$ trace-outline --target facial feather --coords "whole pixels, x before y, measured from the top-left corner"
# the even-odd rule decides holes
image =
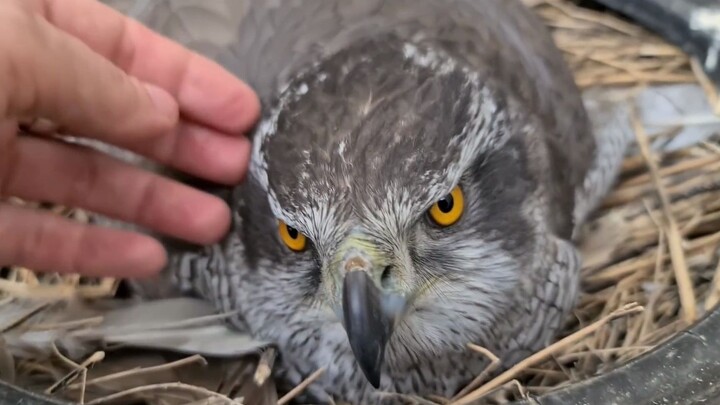
[[[311,238],[313,253],[282,259],[294,272],[270,271],[279,285],[301,284],[310,287],[296,308],[281,312],[300,322],[339,322],[328,308],[335,300],[333,251],[353,228],[369,236],[391,264],[395,288],[415,292],[411,313],[399,327],[387,354],[393,368],[407,367],[420,355],[433,356],[449,349],[462,350],[467,342],[487,340],[489,327],[507,304],[505,298],[517,286],[520,264],[501,227],[523,228],[523,218],[506,218],[499,212],[521,204],[508,196],[525,181],[518,165],[517,145],[509,147],[508,110],[502,94],[450,56],[418,45],[386,38],[366,42],[310,68],[288,84],[276,107],[266,115],[255,141],[252,175],[266,192],[271,213]],[[458,184],[466,191],[468,203],[463,221],[451,230],[437,230],[427,221],[426,210]],[[312,115],[330,114],[328,108],[344,110],[324,126],[307,133],[301,121],[314,119]],[[355,80],[358,85],[347,88],[323,87],[318,77],[341,76],[340,81]],[[298,283],[299,279],[317,271],[321,275],[316,284]],[[447,317],[475,326],[471,328],[452,327]],[[264,293],[288,300],[279,286]],[[516,185],[492,183],[499,177],[514,179]],[[386,95],[375,99],[372,94]]]

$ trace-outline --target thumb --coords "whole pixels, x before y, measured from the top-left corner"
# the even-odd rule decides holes
[[[15,118],[39,117],[49,119],[75,135],[91,137],[105,141],[126,140],[159,135],[171,129],[177,123],[179,114],[177,103],[172,96],[160,88],[137,80],[91,49],[81,41],[58,29],[40,16],[20,7],[14,2],[7,2],[0,10],[0,82],[9,84],[0,87],[0,114]]]

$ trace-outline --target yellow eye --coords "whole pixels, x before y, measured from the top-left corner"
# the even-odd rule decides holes
[[[429,215],[438,225],[446,227],[455,224],[460,218],[464,210],[464,204],[463,193],[459,186],[456,186],[450,193],[441,199],[432,206],[429,211]]]
[[[283,241],[286,245],[290,249],[297,252],[301,251],[305,249],[307,243],[307,239],[305,235],[304,235],[294,228],[289,226],[282,221],[279,221],[279,230],[280,236]]]

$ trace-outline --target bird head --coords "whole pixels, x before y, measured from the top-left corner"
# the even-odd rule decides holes
[[[441,355],[491,336],[523,277],[533,231],[529,201],[536,180],[526,157],[526,149],[520,137],[527,128],[516,128],[510,120],[512,111],[500,89],[492,86],[479,71],[469,69],[460,56],[445,52],[432,44],[405,41],[389,35],[355,43],[299,72],[290,80],[275,104],[269,107],[256,132],[251,167],[251,180],[263,204],[246,206],[244,221],[256,222],[247,238],[249,245],[258,244],[255,260],[274,275],[264,275],[263,293],[283,303],[261,306],[269,318],[283,316],[288,328],[297,323],[330,322],[341,324],[360,368],[373,386],[378,387],[383,368],[412,362],[414,356]]]

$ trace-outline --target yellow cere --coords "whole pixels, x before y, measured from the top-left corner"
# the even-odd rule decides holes
[[[282,240],[286,245],[290,249],[297,252],[304,250],[307,244],[307,240],[306,236],[294,228],[290,227],[282,221],[279,221],[279,233]]]
[[[462,190],[459,186],[455,186],[451,192],[451,193],[441,199],[432,206],[429,211],[429,214],[433,221],[439,225],[445,227],[455,224],[462,216],[464,209],[464,202]]]

